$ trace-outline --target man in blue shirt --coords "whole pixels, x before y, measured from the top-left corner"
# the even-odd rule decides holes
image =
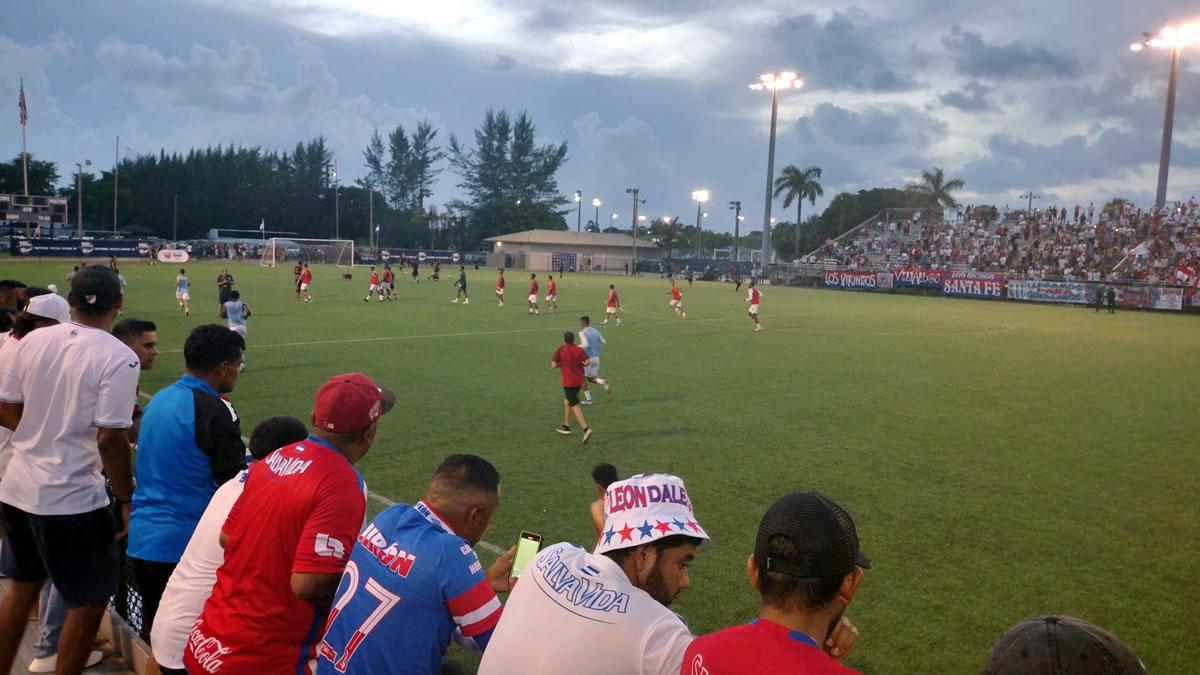
[[[583,405],[592,405],[592,398],[586,383],[590,382],[601,385],[606,392],[610,391],[610,387],[606,379],[599,377],[598,372],[601,353],[607,343],[598,330],[591,326],[590,317],[585,315],[580,318],[580,345],[588,354],[589,362],[585,369],[585,382],[583,390]]]
[[[229,329],[241,336],[244,342],[246,335],[246,319],[252,315],[250,307],[240,299],[240,291],[231,291],[228,300],[222,304],[220,313],[221,317],[227,319]],[[243,355],[242,371],[246,363],[244,352]]]
[[[318,675],[394,673],[443,673],[442,660],[452,638],[482,653],[500,617],[502,606],[496,594],[510,591],[514,580],[509,578],[516,547],[499,557],[486,573],[472,547],[482,538],[499,504],[499,474],[490,462],[473,455],[459,454],[449,456],[436,470],[425,497],[412,506],[401,503],[382,511],[363,529],[354,546],[328,620],[328,628],[319,648]]]
[[[164,588],[215,490],[245,467],[245,449],[235,411],[220,395],[233,391],[242,363],[244,341],[241,336],[225,327],[209,324],[195,328],[184,343],[185,373],[178,381],[155,394],[142,417],[136,460],[136,488],[134,492],[127,550],[143,600],[142,635],[148,639]]]
[[[463,304],[469,304],[469,298],[467,294],[467,276],[465,270],[465,266],[460,266],[460,274],[458,280],[455,285],[457,290],[455,299],[453,301],[454,303],[458,303],[460,296],[463,300]]]

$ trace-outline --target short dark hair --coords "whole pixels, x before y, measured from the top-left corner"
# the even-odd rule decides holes
[[[239,300],[240,298],[240,292],[235,290],[231,292],[230,297],[233,300]]]
[[[671,535],[646,544],[654,547],[659,557],[667,550],[689,544],[698,546],[704,543],[702,539],[685,535]],[[608,551],[603,554],[618,564],[623,564],[639,546],[632,546],[624,548]]]
[[[595,483],[605,488],[618,480],[618,475],[617,470],[614,465],[607,463],[602,463],[595,466],[590,473]]]
[[[10,307],[0,307],[0,332],[11,331],[15,317],[17,313],[15,309]]]
[[[573,344],[575,340],[575,334],[571,331],[566,331],[563,335],[563,339],[565,344]]]
[[[441,479],[454,491],[473,489],[495,494],[499,490],[500,475],[496,468],[487,460],[472,454],[455,453],[445,458],[435,471],[433,479]]]
[[[127,318],[117,323],[113,326],[111,331],[114,336],[123,341],[139,337],[145,333],[150,332],[157,332],[157,327],[153,322],[134,318]]]
[[[250,435],[248,448],[251,455],[255,460],[261,460],[275,450],[305,440],[308,435],[307,427],[298,418],[287,416],[276,416],[265,419],[257,424]]]
[[[223,363],[230,362],[240,357],[245,347],[244,339],[237,333],[223,326],[215,324],[206,324],[194,328],[185,342],[184,349],[185,366],[187,370],[202,373],[209,373]]]
[[[769,572],[760,567],[759,574],[761,593],[764,603],[784,611],[794,611],[803,609],[816,610],[826,607],[836,596],[844,579],[844,575],[834,575],[823,577],[803,578],[780,572]],[[767,544],[767,555],[773,558],[786,559],[794,559],[801,555],[792,539],[783,535],[776,535],[769,538]]]
[[[580,321],[583,323],[589,324],[590,326],[590,317],[587,315],[585,315],[580,317]]]
[[[30,300],[35,297],[51,294],[49,289],[37,287],[26,287],[25,297],[19,303],[18,311],[13,312],[10,316],[9,329],[14,338],[22,338],[34,330],[37,324],[50,322],[57,324],[58,322],[44,317],[31,314],[26,311]]]
[[[0,294],[10,293],[16,291],[27,288],[27,285],[23,282],[16,280],[6,279],[4,280],[0,280]]]

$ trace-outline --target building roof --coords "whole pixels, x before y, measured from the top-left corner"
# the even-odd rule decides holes
[[[538,229],[521,231],[487,238],[487,242],[537,244],[567,246],[633,247],[634,239],[631,235],[612,233],[593,233]],[[641,247],[656,248],[655,242],[640,237],[637,244]]]

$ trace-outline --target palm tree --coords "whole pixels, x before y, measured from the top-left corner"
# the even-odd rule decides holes
[[[931,207],[939,206],[950,209],[957,208],[959,204],[950,193],[965,187],[965,182],[961,179],[957,178],[946,180],[942,167],[935,167],[931,170],[922,170],[920,182],[909,184],[906,188],[908,192],[925,197]]]
[[[656,240],[660,248],[667,248],[668,251],[667,256],[668,261],[672,258],[673,250],[680,242],[679,229],[679,220],[676,216],[668,222],[664,222],[660,220],[655,220],[650,229],[651,236]]]
[[[788,165],[782,169],[781,175],[774,182],[774,194],[776,198],[785,193],[784,208],[790,207],[794,200],[797,206],[797,216],[794,232],[794,257],[798,258],[800,254],[799,238],[803,200],[808,199],[811,205],[815,205],[816,198],[823,195],[823,188],[818,182],[822,175],[822,168],[811,166],[801,169],[794,165]]]

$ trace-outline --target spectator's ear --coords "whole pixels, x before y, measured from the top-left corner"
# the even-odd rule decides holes
[[[854,570],[845,576],[838,592],[838,598],[846,606],[850,605],[864,577],[864,573],[862,568],[856,566]]]
[[[759,570],[753,554],[750,554],[747,558],[747,573],[751,584],[754,589],[760,593],[761,593],[761,584]]]

